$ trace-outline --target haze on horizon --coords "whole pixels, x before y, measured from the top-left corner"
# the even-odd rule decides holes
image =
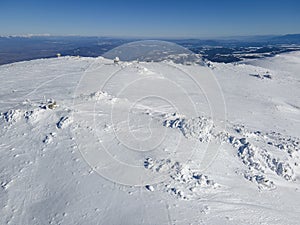
[[[268,1],[249,0],[245,1],[232,0],[228,1],[212,1],[192,0],[187,2],[183,1],[141,1],[135,0],[123,1],[119,0],[111,1],[107,0],[99,1],[70,0],[62,1],[55,0],[45,1],[29,0],[25,1],[17,0],[2,0],[0,4],[0,19],[1,35],[47,34],[54,35],[110,36],[129,37],[171,37],[196,38],[257,35],[274,35],[300,33],[300,1],[294,0],[278,1],[280,0]]]

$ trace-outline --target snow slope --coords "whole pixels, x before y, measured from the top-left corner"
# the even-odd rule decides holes
[[[112,60],[101,58],[88,58],[66,57],[54,59],[43,59],[0,66],[1,91],[0,96],[1,113],[0,118],[0,224],[147,224],[299,224],[300,194],[299,144],[300,130],[300,91],[299,87],[300,53],[295,52],[266,59],[253,60],[237,64],[210,63],[210,72],[215,75],[216,81],[211,83],[209,77],[201,76],[204,66],[175,64],[171,62],[122,62],[115,64]],[[188,73],[199,73],[200,88],[189,78]]]

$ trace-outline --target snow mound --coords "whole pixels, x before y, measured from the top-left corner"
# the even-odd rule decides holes
[[[194,199],[206,191],[210,191],[216,189],[220,187],[220,185],[216,184],[213,180],[209,179],[208,176],[191,169],[187,164],[183,164],[177,161],[175,162],[170,159],[165,159],[155,160],[151,158],[146,158],[144,165],[145,168],[155,173],[163,173],[168,172],[169,178],[162,184],[158,184],[156,189],[161,191],[166,192],[171,194],[179,199],[188,200]],[[155,188],[153,186],[152,190],[153,192]]]
[[[255,173],[248,171],[250,172],[245,172],[244,176],[245,178],[246,179],[256,184],[260,190],[272,190],[276,188],[274,182],[266,178],[265,175],[261,175],[253,174]]]
[[[61,117],[59,121],[57,123],[57,128],[62,129],[63,129],[70,125],[73,121],[72,117],[66,116],[62,116],[64,117]]]
[[[145,67],[141,66],[137,66],[138,73],[142,75],[149,75],[154,74],[152,71]]]
[[[267,142],[267,144],[273,146],[278,149],[288,153],[291,158],[293,158],[295,153],[299,152],[300,148],[300,142],[299,138],[297,138],[290,136],[286,137],[281,134],[277,132],[269,132],[271,133],[266,133],[264,136],[264,138]]]
[[[249,74],[250,76],[255,77],[261,79],[272,79],[272,76],[268,71],[262,74],[258,73],[253,74]]]
[[[206,117],[202,116],[194,118],[188,119],[184,118],[184,116],[179,115],[175,113],[169,116],[165,116],[168,118],[163,122],[164,127],[176,128],[180,129],[180,130],[186,138],[194,138],[199,140],[202,142],[208,142],[212,136],[213,122],[212,120]]]
[[[137,63],[127,62],[123,62],[120,64],[123,69],[125,68],[129,68],[131,69],[138,74],[143,75],[151,75],[156,74],[153,71],[146,67],[149,64],[147,63],[143,63],[135,62]]]
[[[48,115],[52,113],[50,112],[58,107],[58,106],[55,100],[51,99],[45,100],[47,101],[35,102],[31,102],[31,101],[27,99],[20,105],[18,109],[10,109],[6,112],[2,113],[0,113],[0,118],[4,119],[5,122],[10,124],[18,122],[22,120],[23,119],[27,122],[33,123],[42,119],[43,115],[47,114]]]
[[[20,120],[21,120],[22,116],[23,118],[24,112],[22,110],[18,109],[11,109],[4,113],[1,113],[1,117],[6,121],[4,122],[11,123],[16,122]]]
[[[46,135],[46,136],[43,141],[43,143],[48,144],[52,143],[54,138],[58,135],[54,132],[49,133],[51,134]]]
[[[88,100],[95,101],[104,101],[108,103],[108,102],[110,103],[114,103],[119,99],[111,95],[104,91],[97,91],[92,93],[87,97]]]

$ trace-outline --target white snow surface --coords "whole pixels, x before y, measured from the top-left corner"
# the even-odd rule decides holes
[[[215,76],[226,105],[226,121],[211,116],[211,107],[205,95],[183,76],[181,71],[201,71],[201,65],[175,65],[171,62],[117,62],[102,58],[63,57],[52,59],[42,59],[0,66],[0,220],[0,224],[27,225],[45,224],[84,225],[101,224],[156,225],[217,224],[299,224],[300,218],[300,61],[300,51],[264,59],[251,60],[234,64],[212,63],[210,69]],[[218,148],[217,155],[210,158],[211,163],[206,162],[205,153],[210,142]],[[189,110],[187,96],[198,110],[194,113]],[[203,161],[210,165],[202,168]],[[159,98],[159,94],[165,94],[166,98]],[[219,125],[225,121],[226,129]]]

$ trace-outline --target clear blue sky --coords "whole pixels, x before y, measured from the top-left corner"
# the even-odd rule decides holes
[[[210,37],[244,35],[284,34],[291,33],[300,33],[300,0],[208,0],[204,1],[200,0],[173,1],[163,0],[96,0],[0,0],[0,35],[27,34],[80,35],[115,36],[173,37]]]

